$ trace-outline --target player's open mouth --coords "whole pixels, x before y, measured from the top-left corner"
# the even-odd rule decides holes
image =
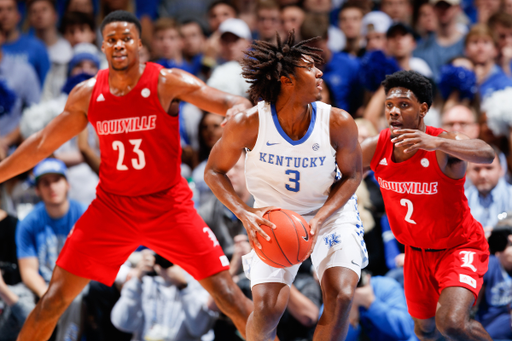
[[[113,59],[117,61],[120,61],[126,59],[126,56],[125,55],[122,55],[118,56],[113,56]]]
[[[390,125],[391,127],[396,128],[401,128],[402,126],[403,125],[397,122],[391,122]]]
[[[321,92],[323,88],[322,89],[322,85],[323,81],[321,79],[320,81],[318,81],[316,86]]]

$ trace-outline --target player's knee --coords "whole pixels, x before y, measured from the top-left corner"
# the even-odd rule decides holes
[[[441,313],[436,314],[436,324],[439,331],[442,335],[450,339],[458,340],[460,335],[465,335],[465,330],[466,324],[465,317],[458,312],[452,311],[439,312]]]
[[[420,325],[417,323],[415,323],[415,327],[414,329],[416,336],[421,340],[427,339],[426,340],[434,339],[437,333],[436,330],[435,325],[428,326]]]
[[[60,292],[56,290],[51,290],[49,289],[41,298],[40,302],[41,308],[45,313],[51,315],[52,313],[59,314],[65,311],[69,304],[73,301],[74,297],[67,297]]]
[[[353,298],[354,294],[354,289],[350,286],[344,286],[337,291],[334,296],[332,300],[330,300],[330,304],[326,302],[326,306],[329,305],[335,305],[331,309],[337,315],[343,314],[349,308]]]
[[[254,301],[254,316],[259,320],[265,323],[269,328],[276,327],[278,323],[286,308],[286,305],[282,306],[274,303],[268,300]]]

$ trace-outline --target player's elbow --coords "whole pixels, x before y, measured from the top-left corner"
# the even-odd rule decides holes
[[[490,145],[486,144],[486,148],[483,150],[482,151],[482,157],[485,161],[481,163],[491,164],[494,161],[495,157],[499,157],[499,155],[496,155],[496,154],[493,149]]]

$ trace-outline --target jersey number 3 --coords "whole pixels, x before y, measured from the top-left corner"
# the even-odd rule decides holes
[[[142,139],[134,139],[128,141],[133,147],[133,152],[137,154],[138,158],[131,159],[131,162],[134,169],[139,170],[143,169],[146,165],[144,152],[139,149],[142,141]],[[125,149],[124,144],[120,141],[113,141],[112,146],[114,150],[119,151],[119,155],[116,168],[121,171],[125,171],[129,169],[124,163]]]
[[[285,187],[288,190],[294,192],[299,192],[300,190],[300,173],[299,171],[291,170],[286,170],[285,173],[287,175],[293,175],[293,179],[291,176],[289,179],[289,180],[293,185],[292,187],[291,184],[286,184]]]
[[[412,224],[416,224],[416,222],[415,221],[411,219],[411,217],[413,213],[414,207],[413,209],[413,204],[410,200],[406,199],[402,199],[401,198],[400,203],[403,206],[407,206],[407,212],[405,217],[405,221]]]

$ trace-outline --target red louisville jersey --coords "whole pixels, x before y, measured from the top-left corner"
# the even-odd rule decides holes
[[[147,63],[142,75],[134,88],[124,96],[115,96],[111,94],[108,80],[109,70],[102,70],[98,73],[88,109],[88,119],[95,128],[99,139],[101,153],[100,178],[99,186],[105,191],[114,194],[126,196],[138,196],[158,192],[171,187],[177,183],[180,178],[181,150],[179,131],[179,118],[168,115],[162,107],[157,91],[159,74],[162,67],[152,63]]]
[[[380,134],[376,150],[371,163],[371,167],[379,184],[392,231],[399,242],[403,244],[426,249],[442,249],[454,247],[463,244],[475,236],[483,235],[482,226],[472,217],[464,191],[465,178],[455,180],[448,177],[443,173],[438,164],[435,151],[418,150],[410,159],[396,164],[392,158],[394,145],[391,141],[390,130],[385,128]],[[427,126],[426,133],[433,136],[439,135],[444,130]]]

